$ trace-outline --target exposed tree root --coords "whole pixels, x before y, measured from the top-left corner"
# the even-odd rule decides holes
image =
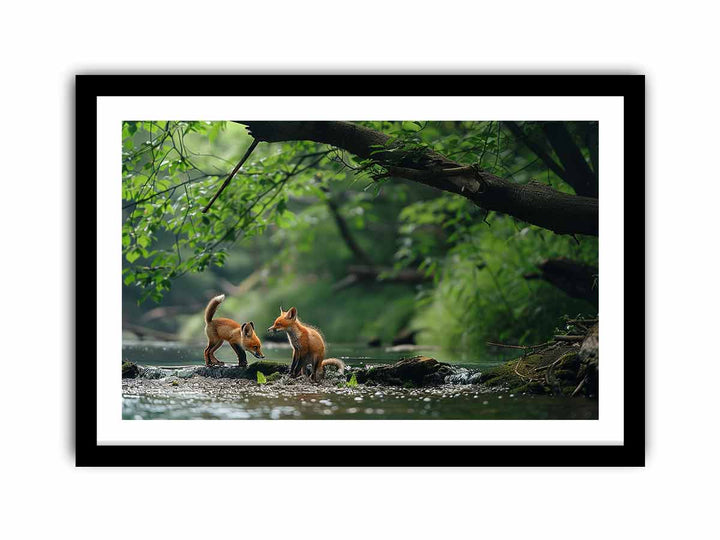
[[[490,370],[482,374],[481,382],[493,386],[504,387],[513,392],[573,396],[581,394],[587,396],[597,396],[598,388],[597,382],[598,362],[598,326],[596,322],[583,336],[555,336],[553,341],[529,347],[489,343],[490,345],[524,350],[522,356]]]

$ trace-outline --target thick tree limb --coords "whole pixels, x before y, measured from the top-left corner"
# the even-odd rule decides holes
[[[568,176],[572,179],[571,184],[578,195],[593,197],[598,197],[598,179],[588,164],[563,122],[548,122],[543,125],[543,130],[561,162]]]
[[[353,265],[348,267],[348,272],[359,277],[361,279],[368,279],[377,280],[380,275],[384,273],[388,274],[386,281],[412,283],[423,283],[433,280],[424,273],[413,269],[404,269],[396,271],[391,268],[386,268],[371,266]]]
[[[540,273],[525,274],[525,279],[542,279],[550,283],[572,297],[586,300],[596,305],[598,304],[598,294],[597,279],[598,271],[597,267],[564,258],[553,258],[544,261],[538,265]]]
[[[403,178],[466,197],[482,208],[503,213],[561,234],[598,234],[598,199],[564,194],[536,181],[521,185],[469,166],[455,162],[429,149],[423,155],[376,151],[388,145],[390,137],[384,133],[348,122],[329,122],[309,121],[305,122],[237,121],[246,126],[256,139],[269,142],[308,140],[342,148],[362,159],[372,158],[385,167],[392,176]]]
[[[419,284],[431,281],[432,278],[419,271],[411,269],[404,269],[397,271],[390,268],[386,268],[374,266],[356,265],[352,265],[348,267],[348,275],[338,282],[333,285],[333,290],[336,291],[344,289],[363,281],[377,281],[382,274],[387,274],[388,276],[382,279],[380,283],[394,283]]]
[[[523,130],[516,122],[507,121],[503,124],[557,175],[572,187],[578,195],[597,198],[598,194],[598,177],[591,169],[577,146],[573,140],[563,122],[548,122],[543,125],[543,130],[550,144],[560,160],[560,165],[546,152],[542,145],[533,140],[525,134]],[[596,148],[591,147],[591,155],[597,156]]]
[[[590,163],[596,177],[599,178],[599,126],[597,122],[588,124],[585,134],[585,142],[589,152]]]
[[[124,321],[122,325],[123,330],[127,330],[135,334],[140,337],[149,336],[155,339],[166,341],[177,341],[178,337],[176,334],[161,331]]]
[[[560,178],[564,180],[571,185],[573,184],[568,179],[565,170],[544,150],[542,146],[528,137],[517,123],[512,121],[505,121],[503,123],[515,137],[521,141],[537,156],[543,161],[547,167],[551,170]]]

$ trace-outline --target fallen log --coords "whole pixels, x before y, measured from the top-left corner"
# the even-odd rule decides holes
[[[122,326],[123,330],[127,330],[142,338],[148,336],[163,341],[177,341],[179,337],[175,334],[141,326],[139,325],[127,322],[123,322]]]
[[[359,370],[355,373],[358,383],[366,384],[371,383],[383,385],[406,386],[414,386],[418,387],[440,385],[446,383],[446,378],[454,373],[455,369],[451,365],[437,361],[436,359],[424,356],[416,356],[411,358],[401,360],[391,365],[372,366],[368,368]]]

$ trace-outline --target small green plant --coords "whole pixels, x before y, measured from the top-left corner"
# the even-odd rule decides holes
[[[171,383],[171,387],[172,386],[176,387],[179,386],[179,382],[177,380],[173,380]]]
[[[357,374],[353,373],[350,379],[346,384],[347,387],[356,387],[358,384],[357,380],[356,375]]]
[[[262,385],[267,383],[267,380],[265,376],[262,372],[258,371],[256,372],[257,382],[257,383]]]

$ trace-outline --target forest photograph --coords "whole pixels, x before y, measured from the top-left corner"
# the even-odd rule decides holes
[[[139,120],[122,121],[122,268],[122,419],[481,420],[597,420],[599,397],[599,121],[434,121],[265,121]]]

